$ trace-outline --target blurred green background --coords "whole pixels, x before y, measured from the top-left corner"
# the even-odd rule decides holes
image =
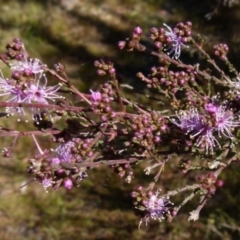
[[[0,0],[0,52],[4,51],[5,45],[15,37],[20,37],[31,55],[40,59],[51,67],[55,63],[61,62],[67,66],[67,73],[74,84],[83,91],[87,91],[98,86],[102,81],[96,74],[93,65],[93,61],[104,56],[112,58],[117,68],[122,75],[122,82],[137,84],[136,71],[145,71],[158,62],[155,58],[118,51],[117,42],[127,37],[135,26],[141,26],[145,33],[143,39],[148,44],[147,36],[151,26],[161,27],[164,22],[171,26],[180,21],[193,21],[193,34],[200,32],[206,40],[205,47],[211,53],[213,44],[220,42],[228,43],[230,47],[229,57],[236,67],[240,70],[239,52],[240,44],[240,9],[237,0],[235,6],[231,7],[220,5],[231,1],[196,0],[63,0]],[[0,158],[1,171],[0,180],[0,240],[20,240],[27,239],[31,240],[114,239],[145,239],[158,240],[167,239],[171,240],[198,239],[240,239],[240,209],[239,205],[240,197],[239,187],[240,169],[237,165],[229,168],[224,174],[225,184],[224,188],[218,191],[201,213],[200,220],[195,222],[187,222],[189,211],[193,210],[197,202],[183,208],[179,214],[172,223],[165,223],[151,222],[147,227],[143,225],[138,229],[139,218],[133,215],[130,193],[132,189],[140,184],[146,186],[152,176],[145,176],[141,170],[136,171],[138,179],[129,185],[125,183],[108,168],[97,169],[91,172],[80,188],[68,191],[62,190],[45,192],[39,183],[32,183],[25,188],[19,187],[31,179],[26,172],[27,160],[37,151],[30,138],[26,137],[17,143],[14,156],[10,159]],[[158,185],[163,191],[183,186],[197,176],[191,175],[186,178],[174,166],[164,172]],[[17,122],[15,118],[8,120],[1,118],[0,125],[21,130],[28,128],[33,129],[31,123]],[[190,56],[197,60],[201,59],[196,53],[192,52],[184,57],[191,63]],[[1,138],[1,146],[8,146],[13,138]],[[219,4],[216,14],[209,20],[205,19],[205,15],[214,11]],[[39,140],[43,149],[48,143]],[[5,73],[5,68],[2,63],[1,67]]]

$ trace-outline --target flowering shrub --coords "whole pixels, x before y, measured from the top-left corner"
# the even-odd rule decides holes
[[[198,35],[196,40],[192,33],[192,23],[177,23],[173,29],[164,23],[163,28],[151,28],[149,38],[157,50],[153,51],[141,43],[142,28],[136,27],[130,37],[118,43],[119,48],[129,51],[139,51],[156,57],[156,65],[152,67],[147,75],[140,72],[136,73],[139,80],[146,84],[147,91],[145,97],[157,100],[156,109],[125,97],[125,90],[134,92],[134,87],[119,83],[117,71],[111,61],[103,59],[94,62],[98,76],[108,75],[108,81],[95,90],[89,89],[88,93],[80,92],[68,78],[63,65],[58,62],[53,70],[37,59],[31,58],[19,38],[7,44],[7,52],[0,55],[1,60],[12,70],[8,79],[2,74],[0,80],[0,107],[5,109],[5,116],[10,118],[16,114],[20,120],[29,120],[29,113],[37,130],[21,132],[1,127],[0,136],[15,136],[14,141],[22,136],[31,135],[38,153],[29,160],[28,171],[34,181],[38,181],[46,191],[51,188],[56,189],[61,187],[68,189],[80,186],[82,181],[86,181],[92,169],[108,165],[122,178],[130,184],[134,176],[135,169],[148,165],[144,170],[145,174],[155,174],[154,179],[147,187],[140,186],[132,192],[134,210],[140,217],[140,223],[147,223],[151,220],[172,220],[181,208],[195,197],[200,199],[197,208],[190,213],[189,220],[198,220],[200,211],[215,193],[217,188],[224,186],[220,176],[221,172],[230,165],[240,161],[237,149],[239,140],[239,97],[240,75],[227,58],[228,46],[224,44],[214,46],[210,55],[203,50],[203,39]],[[168,192],[161,192],[156,186],[160,176],[169,164],[173,165],[185,174],[194,170],[197,176],[194,183]],[[180,61],[182,51],[198,51],[205,62],[190,64]],[[42,149],[36,137],[41,135],[47,137],[53,142],[54,148]],[[2,153],[4,157],[12,157],[14,144],[9,147],[3,147]],[[181,203],[174,203],[174,196],[185,193]],[[54,77],[58,84],[51,86],[48,82],[49,77]],[[59,127],[56,122],[63,119],[66,126]]]

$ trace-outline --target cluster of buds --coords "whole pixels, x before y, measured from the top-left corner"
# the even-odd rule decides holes
[[[166,119],[162,116],[156,112],[152,112],[151,115],[143,115],[136,117],[133,118],[132,121],[130,128],[134,131],[134,135],[132,139],[134,143],[140,146],[141,146],[142,150],[145,150],[150,151],[154,149],[156,145],[158,145],[161,140],[161,136],[160,136],[162,132],[165,133],[168,131],[166,121]]]
[[[172,216],[173,205],[171,201],[170,201],[168,197],[164,196],[163,197],[159,196],[160,191],[156,191],[155,193],[151,191],[149,191],[140,186],[141,187],[138,187],[137,191],[132,192],[132,196],[134,200],[135,211],[137,215],[140,215],[141,219],[139,225],[140,226],[142,222],[148,223],[151,219],[153,220],[157,220],[161,221],[165,219],[169,221],[171,220]]]
[[[186,46],[185,44],[191,41],[191,33],[192,23],[190,22],[186,22],[185,24],[181,22],[176,25],[173,30],[168,26],[169,25],[164,24],[165,28],[159,28],[161,29],[155,28],[151,28],[151,35],[150,37],[153,41],[155,45],[159,50],[163,50],[167,52],[167,54],[168,54],[177,60],[180,56],[181,52],[181,47]]]
[[[78,158],[79,160],[80,158],[80,162],[81,162],[83,158],[91,158],[93,155],[92,143],[93,139],[89,138],[85,139],[83,139],[78,138],[74,141],[76,145],[76,147],[72,149],[74,155],[78,156],[77,157],[76,162]]]
[[[114,76],[116,72],[115,67],[114,69],[114,65],[111,61],[104,59],[100,59],[102,60],[98,60],[94,62],[94,66],[98,69],[97,72],[98,75],[102,76],[108,74],[111,76]]]
[[[129,164],[116,164],[111,166],[114,170],[115,174],[116,172],[120,178],[125,178],[125,182],[130,183],[131,183],[134,176],[133,176],[134,174],[132,168]]]
[[[115,94],[110,83],[106,83],[102,85],[100,91],[97,91],[95,92],[91,90],[91,97],[92,105],[94,113],[100,116],[101,120],[101,121],[105,122],[110,119],[114,118],[116,115],[111,106],[111,102],[113,101]]]
[[[133,51],[135,49],[142,51],[146,48],[142,48],[142,47],[139,43],[141,39],[142,32],[143,32],[141,28],[139,27],[135,27],[130,38],[125,39],[127,40],[121,41],[118,44],[119,49],[127,49],[129,51]]]
[[[227,55],[229,50],[228,46],[225,44],[219,43],[221,44],[218,44],[214,45],[214,54],[220,58],[221,60],[225,60],[227,59]]]
[[[52,152],[47,151],[43,153],[40,149],[40,154],[35,157],[34,159],[30,159],[29,162],[28,172],[33,175],[35,180],[36,178],[42,185],[46,189],[50,187],[57,189],[62,186],[68,189],[72,188],[72,186],[79,186],[82,180],[87,177],[86,167],[77,167],[76,163],[80,163],[85,160],[78,153],[78,148],[77,140],[78,139],[61,144]]]
[[[35,177],[33,178],[37,180],[42,184],[42,185],[45,190],[50,187],[54,189],[58,189],[59,187],[63,187],[67,189],[71,189],[74,186],[78,187],[81,183],[83,179],[84,179],[88,176],[85,168],[80,168],[66,165],[60,166],[50,164],[51,162],[48,158],[44,159],[44,158],[40,159],[30,159],[29,162],[28,172]]]
[[[205,191],[207,191],[208,194],[213,195],[218,187],[222,187],[223,186],[223,182],[222,180],[218,180],[214,173],[211,172],[206,175],[200,175],[198,178],[199,183],[201,184],[201,188]]]
[[[167,89],[174,93],[175,93],[181,88],[188,82],[193,82],[195,81],[195,77],[194,73],[187,71],[179,71],[175,72],[170,70],[171,71],[169,71],[167,66],[163,67],[163,66],[159,67],[155,67],[151,68],[151,74],[149,74],[146,78],[142,73],[138,73],[137,76],[143,81],[147,83],[147,87],[150,88],[157,88],[161,87],[163,90]]]
[[[19,38],[15,38],[10,42],[8,43],[6,47],[7,49],[6,58],[13,60],[15,60],[19,61],[23,60],[25,53],[25,51],[24,46],[22,42]]]

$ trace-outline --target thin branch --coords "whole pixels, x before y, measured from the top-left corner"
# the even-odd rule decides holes
[[[0,107],[15,107],[15,108],[19,107],[34,108],[39,109],[46,110],[46,109],[58,111],[70,111],[77,112],[86,111],[86,108],[80,107],[76,107],[68,105],[64,105],[64,107],[57,105],[46,104],[32,103],[25,103],[7,102],[0,102]]]
[[[12,130],[1,130],[0,128],[0,136],[19,136],[19,137],[23,136],[36,135],[40,135],[44,136],[49,135],[53,135],[61,133],[61,131],[59,130],[55,130],[39,131],[31,131],[23,132]]]
[[[103,160],[96,162],[86,162],[71,164],[61,163],[61,165],[67,168],[71,168],[69,169],[76,167],[80,168],[83,167],[97,167],[105,165],[109,165],[122,164],[127,164],[136,162],[140,160],[139,158],[130,158],[126,160],[126,159],[107,160]]]

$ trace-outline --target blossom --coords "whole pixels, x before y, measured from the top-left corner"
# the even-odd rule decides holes
[[[178,59],[180,57],[181,51],[181,47],[186,47],[186,46],[183,42],[183,37],[178,34],[175,33],[167,24],[163,24],[167,29],[168,31],[165,32],[165,34],[168,38],[168,42],[172,45],[167,49],[164,49],[168,51],[168,55],[172,55],[173,53],[173,58]]]
[[[10,65],[12,71],[22,72],[29,75],[33,74],[37,74],[45,72],[44,71],[44,69],[45,65],[41,63],[39,59],[33,58],[28,59],[27,56],[23,56],[25,57],[20,61],[15,62]]]
[[[43,68],[45,65],[41,64],[40,60],[34,58],[30,58],[32,59],[20,61],[14,64],[11,64],[11,68],[13,71],[26,72],[30,74],[35,74],[42,73],[44,71]]]
[[[34,135],[32,137],[40,154],[36,156],[36,158],[30,160],[29,172],[35,175],[34,178],[39,181],[45,190],[50,187],[57,190],[61,186],[67,189],[71,189],[74,186],[79,186],[82,180],[88,177],[87,171],[87,167],[74,167],[74,163],[76,159],[76,155],[73,151],[75,146],[74,139],[73,141],[69,141],[65,143],[60,144],[54,151],[47,150],[43,151]],[[75,171],[71,171],[71,169]]]
[[[93,101],[101,101],[102,97],[101,93],[99,91],[93,92],[95,91],[90,90],[91,94],[91,97]]]
[[[165,196],[161,197],[158,196],[159,192],[158,190],[155,194],[151,193],[149,197],[149,198],[144,200],[143,203],[145,209],[144,210],[145,213],[143,218],[140,220],[139,227],[144,220],[146,223],[146,224],[151,220],[149,219],[162,221],[166,216],[166,214],[170,213],[170,207],[172,206],[172,202],[170,202],[169,198]]]
[[[190,137],[194,138],[197,137],[196,144],[197,147],[205,148],[206,149],[206,153],[209,153],[209,149],[212,154],[213,152],[214,147],[218,146],[219,148],[221,147],[218,141],[213,134],[214,133],[213,128],[207,126],[203,129]]]
[[[72,149],[75,145],[74,142],[70,141],[69,142],[59,145],[55,150],[56,156],[59,160],[60,162],[69,163],[72,161],[73,157]]]
[[[63,183],[63,186],[67,189],[71,189],[73,185],[73,184],[72,180],[68,178],[69,179],[65,179]]]
[[[33,103],[48,104],[48,101],[54,101],[58,98],[63,98],[56,93],[60,89],[60,85],[51,86],[47,86],[47,79],[44,74],[40,74],[35,76],[35,81],[27,81],[23,84],[18,84],[15,80],[9,79],[3,78],[5,77],[0,77],[0,96],[7,96],[6,101],[12,103]],[[21,107],[7,107],[6,110],[7,113],[10,114],[18,113],[25,116],[25,110]],[[40,84],[43,78],[45,84]],[[29,110],[34,111],[35,109],[34,107]]]
[[[53,158],[51,158],[51,163],[52,165],[56,165],[60,164],[60,162],[59,158],[55,157]]]
[[[26,96],[23,90],[22,90],[20,85],[15,84],[15,82],[5,78],[1,77],[0,78],[0,91],[3,93],[0,93],[0,96],[9,96],[9,99],[8,97],[7,102],[22,102]]]
[[[48,100],[55,101],[55,99],[59,98],[63,98],[57,94],[55,93],[59,90],[60,86],[60,85],[51,86],[47,86],[47,79],[45,75],[43,75],[44,83],[45,84],[41,85],[40,82],[42,79],[42,75],[38,76],[36,82],[27,84],[25,85],[26,89],[24,91],[25,95],[26,95],[23,101],[23,102],[30,103],[36,102],[39,103],[44,104],[48,104]]]
[[[233,113],[233,112],[224,105],[220,105],[213,103],[209,103],[204,105],[205,112],[200,113],[196,108],[192,108],[188,110],[184,111],[180,111],[176,116],[177,119],[171,120],[171,121],[185,132],[185,134],[190,134],[190,137],[196,139],[196,146],[201,147],[205,147],[207,154],[209,150],[213,153],[213,148],[217,146],[220,147],[220,143],[213,134],[217,132],[219,137],[225,136],[224,137],[232,139],[233,138],[232,131],[235,127],[240,126],[240,122]]]
[[[56,165],[61,163],[62,162],[71,162],[71,160],[73,156],[72,152],[72,148],[75,146],[74,142],[70,141],[68,141],[68,142],[61,144],[54,150],[55,156],[51,158],[51,164]],[[44,153],[44,152],[41,148],[37,140],[33,134],[32,133],[32,137],[37,148],[40,154],[43,155]]]
[[[193,108],[192,108],[188,111],[181,111],[175,116],[179,119],[177,120],[179,121],[173,120],[173,123],[179,127],[187,133],[192,132],[196,133],[200,131],[204,128],[204,123],[203,125],[202,117],[199,113],[197,109]]]
[[[211,103],[209,103],[205,105],[205,109],[209,112],[214,119],[213,123],[215,124],[213,126],[216,131],[217,131],[219,136],[223,135],[224,136],[227,138],[232,138],[233,136],[231,132],[234,128],[240,125],[240,123],[236,118],[236,117],[230,109],[227,109],[227,107],[223,105],[219,105]]]
[[[213,134],[215,129],[214,128],[207,120],[206,118],[207,117],[202,114],[200,114],[196,108],[191,108],[190,110],[186,111],[181,111],[177,116],[176,114],[177,120],[172,120],[172,122],[183,130],[186,134],[190,134],[191,139],[192,138],[196,138],[196,146],[199,147],[205,147],[207,154],[209,151],[213,152],[213,149],[216,145],[220,147],[220,145],[216,138],[215,138]]]
[[[2,76],[1,78],[0,76],[0,96],[8,96],[8,99],[7,97],[6,102],[19,103],[23,102],[26,96],[26,95],[20,86],[15,84],[14,81],[7,79]],[[6,111],[9,114],[13,114],[16,112],[21,115],[24,115],[25,113],[24,109],[21,107],[15,107],[17,108],[12,107],[8,107],[7,106]]]
[[[48,104],[48,101],[54,101],[58,98],[63,98],[56,93],[60,89],[60,85],[51,86],[47,86],[48,81],[45,74],[43,73],[45,65],[41,63],[39,59],[28,58],[28,55],[23,45],[21,45],[23,50],[22,59],[11,64],[12,76],[19,75],[19,73],[23,73],[28,78],[18,79],[19,81],[12,79],[7,79],[2,76],[0,78],[0,96],[8,96],[6,101],[12,103],[33,103]],[[23,115],[25,114],[23,107],[7,107],[6,110],[8,114],[13,114],[16,112]],[[31,108],[31,111],[35,111],[35,108]],[[44,81],[42,84],[42,80]]]
[[[41,183],[44,189],[46,190],[47,188],[52,186],[52,180],[49,178],[44,178]]]

